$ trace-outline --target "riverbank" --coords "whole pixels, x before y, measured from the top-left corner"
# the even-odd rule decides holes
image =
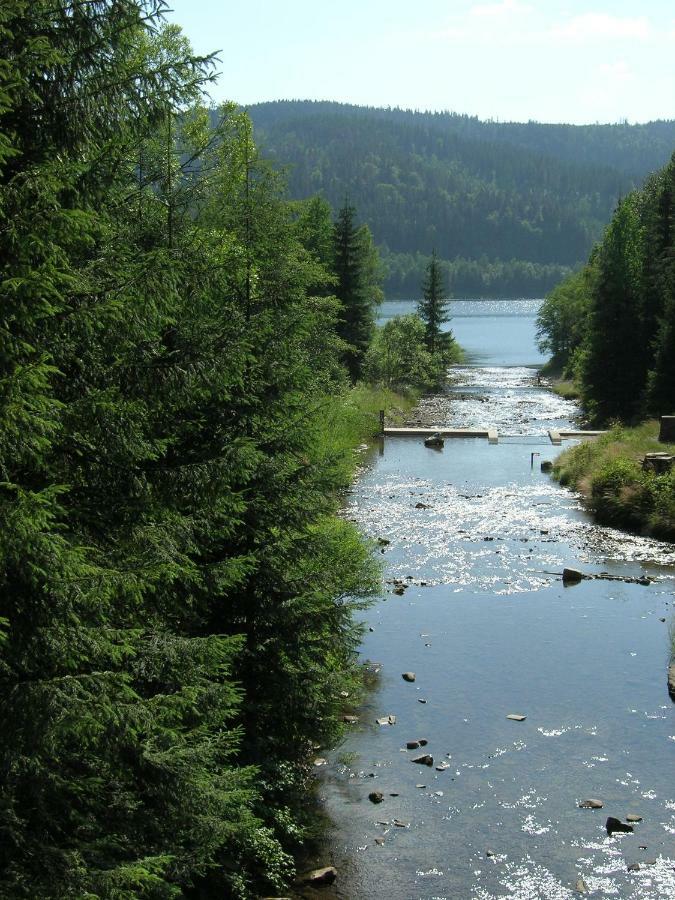
[[[587,506],[600,523],[675,542],[675,471],[659,474],[642,470],[642,461],[647,453],[664,452],[675,455],[675,444],[665,444],[658,441],[658,423],[652,420],[635,427],[616,426],[595,441],[587,441],[564,452],[554,463],[553,474],[562,485],[571,487],[580,492]]]

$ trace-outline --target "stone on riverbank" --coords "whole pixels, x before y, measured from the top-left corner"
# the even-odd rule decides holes
[[[671,698],[675,703],[675,661],[669,666],[668,673],[668,691]]]
[[[303,879],[305,883],[314,885],[331,884],[335,881],[338,873],[336,868],[332,866],[329,866],[314,870],[306,875]]]

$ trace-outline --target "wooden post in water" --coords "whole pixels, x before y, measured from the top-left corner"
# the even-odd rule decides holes
[[[385,414],[384,410],[380,410],[379,413],[380,430],[380,434],[384,434],[385,420]]]
[[[659,441],[666,443],[675,442],[675,416],[661,416],[660,421],[660,426]]]

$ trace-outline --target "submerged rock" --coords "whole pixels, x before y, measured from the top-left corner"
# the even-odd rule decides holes
[[[390,715],[382,717],[376,719],[376,724],[383,726],[388,725],[392,725],[396,724],[396,715]]]

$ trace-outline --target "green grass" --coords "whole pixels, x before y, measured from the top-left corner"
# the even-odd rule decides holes
[[[418,399],[416,394],[404,395],[389,389],[363,384],[358,385],[340,394],[326,397],[321,406],[318,424],[317,440],[320,456],[341,468],[341,480],[344,487],[348,486],[358,465],[360,457],[359,447],[372,441],[380,434],[380,410],[384,410],[387,422],[398,423],[403,421],[407,412],[412,408]]]
[[[648,452],[666,452],[675,455],[675,444],[665,444],[658,441],[658,423],[652,420],[635,427],[616,426],[595,441],[587,441],[564,452],[554,463],[554,476],[564,485],[568,485],[580,491],[589,507],[602,523],[675,542],[675,468],[668,473],[661,475],[642,471],[642,460]]]
[[[561,380],[553,383],[551,386],[552,391],[563,398],[572,400],[580,398],[580,391],[575,382],[571,380]]]

